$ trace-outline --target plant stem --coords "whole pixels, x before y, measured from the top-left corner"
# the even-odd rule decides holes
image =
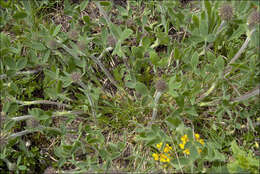
[[[15,99],[15,100],[13,101],[17,103],[25,106],[28,105],[42,104],[57,105],[59,107],[71,108],[71,106],[66,104],[55,102],[53,101],[43,100],[27,101],[20,101]]]
[[[231,64],[235,62],[240,56],[247,46],[248,45],[252,35],[256,29],[255,28],[251,30],[248,35],[245,41],[239,50],[231,60],[229,64],[227,65],[226,70],[223,71],[227,73],[222,77],[224,78],[229,74],[232,68],[231,69]],[[214,82],[208,91],[202,95],[201,96],[197,101],[198,102],[202,100],[207,96],[214,90],[217,85],[215,84],[218,82]]]
[[[158,104],[158,102],[162,94],[162,92],[160,91],[156,91],[154,102],[155,105],[153,109],[152,119],[150,120],[154,121],[156,119],[158,108],[157,110]]]
[[[25,135],[30,133],[37,132],[37,130],[26,130],[12,134],[10,136],[9,135],[7,139],[11,139]]]
[[[249,42],[251,39],[252,34],[254,33],[256,29],[255,28],[251,30],[242,46],[236,54],[231,60],[227,66],[226,70],[224,71],[226,72],[225,76],[226,76],[230,73],[231,69],[231,64],[232,64],[238,59],[249,43]]]
[[[252,90],[243,95],[233,99],[232,98],[232,102],[239,102],[245,100],[254,96],[259,95],[260,91],[260,85],[258,86]]]
[[[100,67],[107,77],[115,87],[119,88],[118,84],[111,74],[109,72],[100,61],[100,60],[95,57],[91,55],[88,56]]]
[[[92,99],[92,98],[89,93],[86,85],[81,81],[78,81],[80,82],[76,82],[85,90],[85,94],[86,94],[91,107],[92,112],[94,119],[96,126],[97,124],[96,111],[93,100]]]
[[[28,75],[36,73],[42,70],[43,69],[39,69],[37,70],[23,71],[19,71],[15,74],[18,75]],[[6,74],[2,74],[1,76],[0,74],[0,80],[7,78],[7,75]]]

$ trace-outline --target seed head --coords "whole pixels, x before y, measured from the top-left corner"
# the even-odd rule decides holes
[[[71,77],[74,83],[75,82],[80,82],[81,80],[81,74],[78,72],[73,72],[71,75]]]
[[[229,4],[223,4],[221,8],[219,9],[219,13],[222,20],[228,21],[232,19],[233,15],[233,9],[231,5]]]
[[[155,85],[155,87],[158,91],[163,92],[165,89],[166,91],[167,86],[166,82],[163,80],[158,80]]]
[[[254,27],[257,23],[260,23],[260,12],[255,10],[250,14],[250,15],[248,19],[248,24],[250,28]]]
[[[69,30],[68,36],[70,39],[76,41],[77,40],[79,36],[79,32],[75,30],[71,30],[70,32]]]

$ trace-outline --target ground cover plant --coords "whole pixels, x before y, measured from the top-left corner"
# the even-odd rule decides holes
[[[1,91],[0,144],[0,173],[102,173],[135,172],[149,173],[153,172],[168,173],[259,173],[259,168],[259,71],[259,24],[260,20],[259,1],[182,1],[133,1],[119,0],[103,1],[79,0],[27,0],[23,1],[13,0],[2,0],[0,4],[0,87]]]

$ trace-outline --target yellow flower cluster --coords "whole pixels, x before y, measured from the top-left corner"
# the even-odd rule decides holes
[[[170,152],[172,151],[172,147],[170,146],[168,145],[170,144],[166,144],[163,150],[163,153],[157,154],[159,153],[153,153],[152,155],[154,158],[154,160],[162,162],[167,162],[169,163],[171,159],[170,158]],[[162,143],[162,142],[156,145],[156,146],[159,151],[161,151]]]
[[[167,164],[164,165],[168,165],[167,162],[168,164],[171,160],[172,156],[171,157],[172,151],[172,147],[168,144],[166,144],[162,149],[163,144],[162,142],[158,144],[156,144],[156,148],[161,152],[159,153],[153,153],[152,155],[155,161],[159,161]],[[188,141],[189,143],[189,139],[187,134],[184,134],[181,138],[182,143],[179,144],[179,147],[183,150],[182,152],[187,155],[190,155],[190,151],[186,146],[186,150],[185,148],[185,144],[186,145]],[[195,133],[194,136],[196,141],[200,143],[203,146],[205,143],[203,139],[201,139],[199,134]],[[203,152],[202,151],[199,147],[198,150],[197,148],[198,152],[199,153]]]
[[[186,134],[182,136],[181,139],[182,143],[179,144],[180,148],[183,149],[184,149],[183,152],[184,154],[189,155],[190,153],[189,149],[185,149],[185,145],[189,140],[187,134]],[[202,145],[204,145],[204,140],[200,138],[200,135],[196,133],[195,136],[195,140],[197,141]],[[200,153],[203,151],[200,149],[198,149],[198,152]]]
[[[189,141],[187,134],[185,134],[185,135],[181,137],[181,139],[182,143],[180,144],[179,145],[181,149],[184,149],[185,148],[185,144]],[[189,155],[190,153],[189,149],[186,149],[182,152],[185,154]]]
[[[195,136],[196,141],[197,141],[202,145],[204,145],[204,140],[202,139],[200,139],[200,135],[196,133]]]

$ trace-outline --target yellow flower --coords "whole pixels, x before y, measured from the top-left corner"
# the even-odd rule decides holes
[[[185,154],[189,155],[190,153],[189,149],[186,149],[182,152]]]
[[[152,154],[152,155],[154,158],[154,160],[158,161],[159,159],[159,154],[155,153]]]
[[[162,144],[162,142],[158,144],[156,146],[160,151]]]
[[[172,150],[172,147],[168,145],[170,144],[166,144],[166,147],[164,149],[164,153],[167,153]]]
[[[165,154],[161,154],[160,157],[160,162],[170,162],[170,160]]]
[[[202,139],[200,139],[198,140],[200,144],[204,145],[204,140]]]
[[[187,134],[186,133],[185,135],[181,137],[181,142],[182,140],[183,144],[187,144],[185,143],[189,141],[188,138]]]
[[[179,144],[180,148],[183,149],[184,149],[185,144],[183,143],[184,144]]]
[[[195,138],[198,142],[200,138],[200,135],[196,133],[195,136]]]

